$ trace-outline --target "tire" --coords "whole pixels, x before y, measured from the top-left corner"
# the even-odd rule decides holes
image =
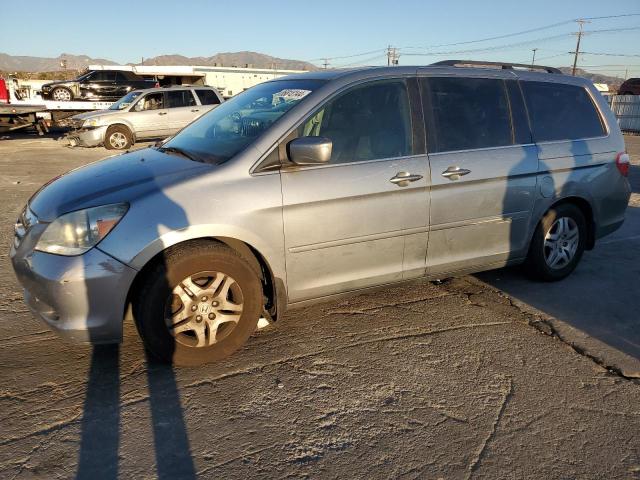
[[[619,95],[634,95],[634,93],[629,91],[630,92],[624,92]]]
[[[52,100],[61,101],[73,101],[73,94],[71,90],[65,87],[55,87],[51,92],[51,96]]]
[[[127,127],[120,125],[109,126],[106,132],[104,142],[105,148],[111,150],[125,150],[130,148],[133,143],[132,135],[130,131]]]
[[[582,211],[575,205],[566,203],[552,208],[545,214],[535,230],[525,264],[525,268],[528,274],[535,279],[543,281],[557,281],[563,279],[573,272],[580,260],[584,252],[587,238],[587,223]]]
[[[159,262],[146,274],[133,298],[133,313],[139,333],[148,352],[157,360],[183,366],[199,365],[220,360],[229,356],[241,347],[255,330],[263,308],[263,292],[258,276],[247,261],[226,245],[213,242],[193,242],[170,248]],[[197,296],[196,303],[191,301]]]

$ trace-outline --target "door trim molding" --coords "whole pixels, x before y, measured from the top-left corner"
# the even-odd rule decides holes
[[[291,253],[298,253],[310,251],[365,242],[415,234],[429,231],[429,227],[426,226],[407,229],[397,230],[392,231],[354,237],[312,244],[291,247],[287,250]]]

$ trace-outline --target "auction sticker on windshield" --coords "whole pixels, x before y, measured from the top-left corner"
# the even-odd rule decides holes
[[[285,89],[273,94],[273,98],[282,98],[286,101],[300,100],[309,94],[312,90],[298,89]]]

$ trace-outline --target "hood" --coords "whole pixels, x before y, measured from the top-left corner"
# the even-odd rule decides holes
[[[171,185],[177,182],[212,170],[216,166],[196,162],[174,155],[166,154],[152,148],[147,148],[102,160],[74,170],[52,180],[43,186],[29,201],[29,207],[42,222],[50,222],[65,213],[89,207],[122,202],[131,202],[137,198]]]
[[[93,118],[109,116],[116,115],[120,115],[127,112],[124,110],[113,110],[106,109],[100,110],[91,111],[73,115],[72,120],[85,120]]]
[[[60,81],[55,81],[47,83],[42,85],[42,87],[50,87],[60,85],[68,85],[73,83],[77,81],[75,80],[62,80]]]

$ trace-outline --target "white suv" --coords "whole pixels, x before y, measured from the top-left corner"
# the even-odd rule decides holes
[[[70,145],[91,147],[103,144],[108,149],[125,150],[129,148],[139,139],[166,137],[172,135],[200,116],[214,108],[224,101],[217,91],[211,87],[197,86],[144,89],[131,92],[105,110],[96,111],[75,115],[72,119],[73,130],[67,135]]]

